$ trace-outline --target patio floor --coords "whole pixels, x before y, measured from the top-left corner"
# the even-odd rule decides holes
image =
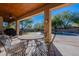
[[[79,56],[79,35],[77,36],[61,35],[56,35],[55,40],[54,38],[54,43],[52,44],[50,52],[53,57],[53,55],[56,56],[73,56],[71,55],[75,56]],[[38,41],[38,43],[34,43],[36,42],[33,40],[31,40],[29,41],[28,46],[28,48],[26,50],[26,55],[29,56],[37,56],[35,55],[40,56],[46,56],[47,54],[47,49],[43,40],[43,39],[40,38]],[[34,39],[34,37],[38,38],[39,37],[44,37],[42,36],[44,35],[39,32],[33,32],[35,33],[30,33],[26,36],[27,35],[23,35],[20,37],[18,38],[22,38],[21,37],[26,39],[27,36],[28,40],[30,38],[31,39],[32,36],[32,39]],[[21,40],[14,39],[11,44],[16,46],[20,41]],[[37,46],[36,48],[36,44],[39,44],[38,48]],[[0,53],[0,55],[4,55],[3,53],[5,52],[1,53],[3,54]],[[27,45],[27,41],[26,43],[23,43]],[[20,44],[19,46],[21,46]],[[54,54],[53,52],[54,50]],[[24,39],[24,41],[25,41],[25,40]],[[2,47],[2,49],[3,49],[3,48]],[[36,50],[35,51],[35,49],[36,49]]]
[[[54,45],[56,49],[54,49],[55,51],[55,55],[62,56],[60,55],[67,56],[79,56],[79,34],[78,36],[74,36],[64,35],[56,35],[56,37],[54,41]],[[58,51],[58,52],[57,53],[57,51]]]

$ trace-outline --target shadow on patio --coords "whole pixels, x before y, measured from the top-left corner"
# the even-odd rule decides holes
[[[62,54],[54,44],[52,43],[49,50],[49,56],[64,56]]]

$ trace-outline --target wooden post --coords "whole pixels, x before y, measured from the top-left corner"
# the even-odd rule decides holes
[[[45,16],[44,21],[44,35],[45,39],[44,37],[45,41],[45,42],[48,48],[48,55],[49,53],[49,47],[52,39],[51,38],[51,21],[50,16],[50,12],[49,8],[45,8],[44,13],[45,14],[44,18]]]
[[[3,17],[0,17],[0,30],[3,31]]]
[[[16,34],[19,35],[19,27],[20,25],[18,20],[16,20]]]
[[[50,16],[50,12],[49,8],[46,8],[44,11],[45,16],[44,21],[44,27],[45,39],[46,44],[47,44],[48,46],[51,41],[51,21]]]

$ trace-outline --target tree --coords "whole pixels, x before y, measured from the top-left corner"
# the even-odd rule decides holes
[[[44,30],[44,23],[40,23],[41,25],[41,30]]]
[[[73,23],[77,24],[79,27],[79,13],[73,13],[73,18],[72,19]]]
[[[74,21],[72,21],[72,16],[73,18],[72,12],[66,11],[64,12],[63,12],[59,14],[54,16],[52,20],[52,26],[54,26],[54,28],[58,28],[61,27],[66,28],[70,26],[72,25],[70,24]]]
[[[70,27],[72,22],[74,22],[72,20],[73,16],[72,12],[66,11],[62,13],[62,18],[61,18],[63,22],[64,28]]]
[[[27,29],[32,29],[32,24],[28,24],[27,27]]]
[[[53,17],[52,21],[52,25],[55,29],[62,26],[63,22],[62,23],[61,16],[59,15],[57,15]]]
[[[27,27],[30,23],[31,25],[33,21],[31,20],[33,19],[26,19],[28,20],[24,20],[20,22],[20,23],[23,31],[26,27],[27,29]]]
[[[37,31],[39,31],[43,30],[44,26],[44,23],[37,23],[34,25],[34,29]]]

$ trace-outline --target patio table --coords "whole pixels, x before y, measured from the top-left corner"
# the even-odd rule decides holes
[[[20,38],[21,40],[24,39],[22,40],[27,40],[30,39],[28,40],[39,39],[44,38],[44,36],[42,35],[37,34],[35,35],[36,34],[31,35],[33,34],[30,34],[26,35],[22,35],[17,37]]]
[[[41,45],[41,41],[43,41],[44,36],[42,35],[37,35],[39,34],[35,35],[26,35],[18,36],[19,39],[27,43],[26,46],[27,46],[26,50],[28,48],[29,42],[30,41],[34,40],[32,41],[34,41],[36,46],[35,45],[35,49],[38,48],[40,52],[41,51],[43,53],[41,50],[42,49],[38,47]],[[33,47],[32,45],[31,47]],[[35,53],[36,53],[36,52],[35,51]]]
[[[28,46],[29,42],[30,41],[34,40],[37,46],[37,42],[45,37],[42,35],[37,35],[39,34],[35,35],[24,35],[18,36],[18,40],[19,39],[28,43],[27,44]]]

